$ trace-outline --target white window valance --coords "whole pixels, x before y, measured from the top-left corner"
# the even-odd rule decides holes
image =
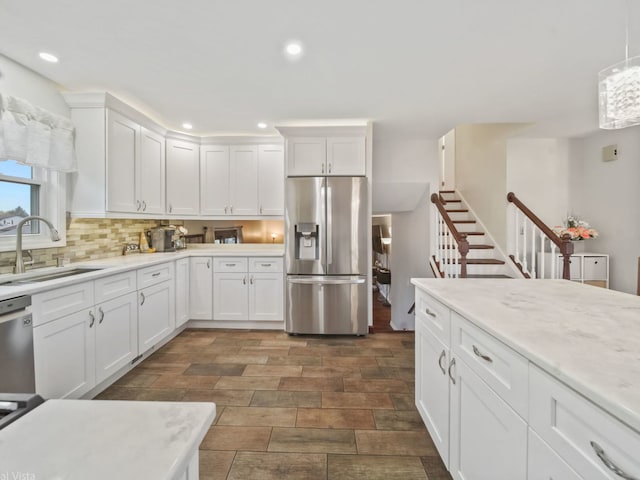
[[[0,94],[0,160],[13,160],[34,167],[41,167],[62,172],[72,172],[77,170],[74,142],[75,130],[73,124],[68,118],[54,114],[31,104],[27,101],[19,98]]]

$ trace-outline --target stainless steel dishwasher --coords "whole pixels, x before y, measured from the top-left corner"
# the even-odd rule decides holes
[[[0,301],[0,366],[0,393],[35,393],[35,382],[34,359],[32,314],[26,309],[31,303],[31,296],[22,296]]]

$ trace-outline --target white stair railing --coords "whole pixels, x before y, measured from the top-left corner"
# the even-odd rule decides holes
[[[469,249],[465,234],[460,234],[453,224],[445,209],[441,197],[434,193],[431,198],[432,204],[431,249],[430,256],[434,272],[442,278],[463,278],[467,277],[466,258]]]

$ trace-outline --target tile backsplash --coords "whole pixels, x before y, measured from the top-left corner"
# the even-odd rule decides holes
[[[34,266],[27,266],[27,269],[49,266],[56,266],[58,257],[63,257],[71,263],[76,262],[122,255],[123,243],[138,243],[140,233],[158,225],[159,220],[121,219],[86,219],[74,218],[67,221],[67,246],[61,247],[31,250],[35,261]],[[15,260],[15,252],[0,252],[0,274],[12,273]]]

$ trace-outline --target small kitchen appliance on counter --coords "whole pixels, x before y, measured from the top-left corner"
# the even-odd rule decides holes
[[[176,229],[171,227],[163,227],[152,228],[150,231],[150,240],[151,246],[158,252],[175,252],[175,239]]]

